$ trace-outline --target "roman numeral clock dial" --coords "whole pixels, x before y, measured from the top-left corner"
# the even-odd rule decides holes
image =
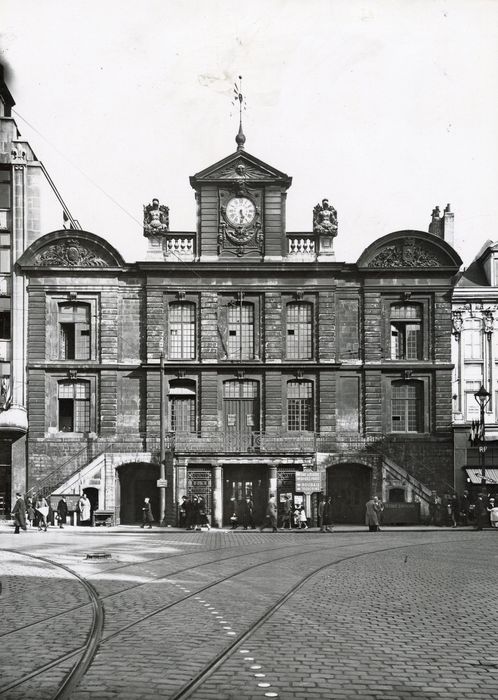
[[[254,203],[248,197],[233,197],[228,202],[226,206],[226,217],[230,224],[237,226],[246,226],[252,223],[255,217],[256,211]]]

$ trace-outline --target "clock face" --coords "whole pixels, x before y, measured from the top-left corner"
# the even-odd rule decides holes
[[[249,224],[254,220],[256,212],[255,206],[251,200],[246,197],[234,197],[229,200],[226,207],[226,217],[231,224],[239,226],[244,226]]]

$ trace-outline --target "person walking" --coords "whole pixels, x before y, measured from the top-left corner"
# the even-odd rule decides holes
[[[245,500],[246,500],[247,510],[246,508],[247,527],[249,527],[254,530],[256,527],[254,520],[254,507],[252,499],[248,495]]]
[[[470,506],[471,504],[468,491],[465,489],[460,499],[459,508],[459,524],[463,526],[467,526],[469,520]]]
[[[299,512],[299,525],[300,529],[308,529],[307,518],[305,509],[304,505],[301,505]]]
[[[380,531],[379,520],[380,513],[382,512],[383,508],[382,504],[379,500],[376,495],[366,503],[366,514],[365,519],[368,526],[370,532],[376,532]]]
[[[16,497],[16,502],[12,511],[12,515],[14,520],[15,529],[14,534],[20,534],[20,529],[26,531],[26,506],[21,494],[17,492]]]
[[[201,528],[206,527],[208,531],[212,528],[210,524],[206,506],[206,500],[200,495],[198,499],[199,514],[200,524]]]
[[[321,494],[320,497],[320,501],[318,505],[318,517],[320,525],[320,532],[325,532],[325,528],[323,518],[323,513],[326,502],[326,498],[325,494]]]
[[[199,505],[199,501],[197,496],[193,496],[192,501],[192,523],[194,531],[201,531],[201,521]]]
[[[334,531],[333,530],[333,516],[332,509],[333,511],[332,501],[332,497],[328,496],[326,500],[325,504],[323,508],[322,519],[322,525],[325,529],[320,531],[330,532]]]
[[[292,504],[289,496],[287,494],[284,498],[283,510],[282,523],[282,528],[285,529],[287,524],[287,529],[292,530]]]
[[[35,515],[35,511],[33,507],[33,501],[31,497],[27,497],[25,502],[26,508],[26,516],[28,527],[32,528],[34,524]]]
[[[45,498],[40,495],[37,499],[35,506],[36,511],[38,516],[38,530],[41,531],[42,530],[47,531],[47,518],[49,511],[49,507],[47,502]]]
[[[495,498],[491,497],[487,506],[487,510],[489,514],[490,524],[492,528],[498,528],[498,507],[495,503]]]
[[[182,501],[180,505],[179,514],[179,527],[183,529],[186,525],[186,519],[187,511],[186,506],[187,500],[188,500],[186,495],[182,495]]]
[[[84,492],[78,501],[78,505],[80,516],[80,524],[85,525],[89,525],[91,518],[91,505],[87,496]]]
[[[63,529],[65,523],[67,518],[68,512],[68,508],[66,500],[64,496],[61,496],[57,506],[57,518],[60,529]]]
[[[146,497],[144,500],[144,504],[142,508],[142,517],[143,521],[141,527],[142,528],[148,527],[148,529],[152,529],[152,523],[154,520],[151,507],[150,498]]]
[[[483,526],[484,527],[489,525],[489,515],[487,509],[487,505],[482,494],[478,494],[475,506],[475,516],[476,520],[475,529],[478,530],[483,530]]]
[[[185,517],[184,524],[186,530],[193,530],[193,506],[191,497],[184,496],[184,500],[183,507],[185,511]]]
[[[261,533],[266,527],[271,527],[273,532],[277,532],[277,506],[274,494],[270,494],[270,497],[267,506],[265,522],[260,528]],[[268,525],[266,524],[268,521]]]

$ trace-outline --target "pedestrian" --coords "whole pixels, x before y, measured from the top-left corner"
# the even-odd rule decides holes
[[[248,495],[245,500],[246,500],[247,509],[246,510],[247,526],[252,528],[250,529],[255,529],[256,527],[254,520],[254,507],[252,499]]]
[[[186,495],[182,495],[182,500],[180,504],[179,515],[179,526],[180,528],[184,528],[186,523],[186,517],[187,513],[186,504],[187,500],[188,500]]]
[[[489,525],[489,515],[483,494],[479,493],[477,497],[475,507],[475,530],[482,530],[482,528]]]
[[[448,494],[445,494],[444,499],[444,504],[443,509],[445,514],[447,526],[453,527],[457,527],[456,519],[455,502],[453,497]]]
[[[270,494],[270,497],[267,506],[265,522],[260,528],[261,533],[266,527],[271,527],[273,532],[277,532],[277,506],[274,494]],[[268,525],[266,524],[268,521]]]
[[[293,524],[295,528],[299,528],[300,524],[299,520],[300,514],[300,507],[296,504],[293,514]]]
[[[366,525],[368,525],[370,532],[376,532],[380,531],[379,520],[380,515],[383,510],[383,506],[377,496],[375,496],[366,503]]]
[[[33,501],[31,497],[27,497],[26,500],[26,517],[29,529],[30,528],[32,528],[34,523],[35,515],[35,511],[33,505]]]
[[[285,529],[287,524],[287,529],[292,530],[292,504],[289,496],[287,494],[284,498],[283,510],[282,523],[282,528]]]
[[[308,529],[307,518],[304,505],[301,505],[299,513],[299,523],[300,529]]]
[[[68,513],[68,508],[66,500],[64,496],[61,496],[57,506],[57,519],[59,524],[59,528],[62,529],[66,521]]]
[[[210,525],[208,516],[207,511],[205,499],[201,496],[199,496],[198,500],[199,512],[199,516],[201,528],[206,527],[208,531],[211,529],[211,525]]]
[[[16,492],[16,502],[12,511],[12,515],[14,520],[15,529],[14,534],[20,534],[20,529],[26,530],[26,506],[21,494]]]
[[[84,492],[80,498],[78,502],[78,507],[80,515],[80,525],[89,525],[91,518],[91,505],[87,496]]]
[[[487,510],[489,514],[490,522],[491,527],[498,528],[498,508],[495,504],[495,499],[491,496],[488,503]]]
[[[37,499],[35,504],[35,508],[38,518],[38,530],[41,531],[42,530],[47,531],[47,519],[49,511],[49,507],[47,502],[45,498],[40,494]]]
[[[325,494],[321,494],[320,497],[320,501],[318,505],[318,518],[320,526],[320,532],[325,532],[325,528],[323,518],[323,513],[326,502],[326,498]]]
[[[141,527],[142,528],[148,527],[148,529],[152,529],[152,523],[154,520],[150,501],[150,497],[145,497],[144,502],[142,509],[142,517],[143,521]]]
[[[464,490],[462,495],[460,499],[459,508],[459,524],[463,526],[467,526],[468,525],[470,510],[471,503],[468,491]]]
[[[199,505],[198,497],[193,495],[192,502],[192,523],[194,531],[201,531],[201,521]]]
[[[332,509],[333,511],[332,501],[332,497],[328,496],[326,500],[325,504],[323,508],[322,519],[322,525],[325,529],[319,531],[333,532],[333,516]]]
[[[186,530],[193,530],[193,506],[191,497],[184,496],[185,500],[183,504],[185,511],[185,522],[184,522]]]

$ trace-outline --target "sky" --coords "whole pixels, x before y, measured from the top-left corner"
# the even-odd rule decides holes
[[[455,215],[455,248],[467,266],[487,239],[498,240],[498,89],[498,0],[251,0],[245,3],[221,0],[0,0],[0,58],[7,71],[7,82],[16,102],[14,119],[46,167],[71,212],[84,228],[109,240],[129,262],[145,258],[146,242],[142,234],[143,206],[156,197],[170,208],[170,230],[195,230],[196,206],[188,177],[234,152],[239,112],[232,106],[233,86],[240,74],[246,105],[243,120],[247,151],[294,178],[287,199],[287,230],[311,231],[313,206],[326,197],[338,211],[339,231],[334,243],[337,261],[354,262],[375,239],[399,229],[428,229],[432,208],[450,203]],[[62,227],[60,207],[45,207],[43,232]]]

